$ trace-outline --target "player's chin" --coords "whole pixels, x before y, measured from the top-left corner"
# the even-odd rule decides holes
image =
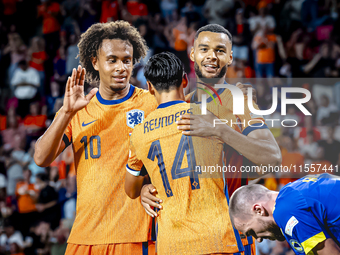
[[[127,82],[114,82],[110,84],[110,87],[112,91],[119,91],[124,89],[130,84]]]

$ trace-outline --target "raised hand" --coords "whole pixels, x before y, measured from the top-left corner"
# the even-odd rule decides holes
[[[77,71],[74,67],[71,77],[68,77],[65,93],[63,106],[64,112],[70,114],[74,114],[78,111],[85,107],[90,101],[96,93],[99,90],[96,88],[92,89],[89,93],[89,94],[85,96],[84,91],[84,86],[86,70],[79,65]]]

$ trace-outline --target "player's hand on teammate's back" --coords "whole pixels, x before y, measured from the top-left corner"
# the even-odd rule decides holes
[[[148,215],[152,217],[156,217],[159,215],[150,207],[156,207],[160,209],[162,209],[162,206],[158,203],[162,203],[162,201],[160,198],[156,197],[157,192],[158,193],[155,187],[151,184],[147,184],[143,186],[141,192],[141,203],[145,210]]]
[[[208,110],[206,115],[197,115],[189,114],[180,116],[180,120],[176,122],[178,126],[178,129],[181,130],[183,135],[198,136],[203,137],[218,136],[218,126],[225,123],[221,122],[216,116],[209,111]]]
[[[251,84],[244,84],[240,82],[239,81],[236,85],[236,87],[237,87],[242,90],[242,91],[244,95],[248,95],[248,88],[252,88],[252,98],[255,102],[256,104],[257,102],[257,98],[256,91]]]
[[[86,70],[79,65],[77,71],[74,67],[71,77],[68,78],[66,86],[63,107],[63,111],[64,109],[65,113],[74,114],[86,106],[94,96],[97,93],[98,89],[96,88],[92,89],[89,93],[89,94],[85,96],[84,91],[84,86]]]

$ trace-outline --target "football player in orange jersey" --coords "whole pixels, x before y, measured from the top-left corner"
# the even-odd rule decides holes
[[[73,148],[77,180],[77,214],[68,240],[67,255],[102,254],[137,255],[147,254],[150,225],[150,219],[145,212],[139,201],[130,199],[124,192],[125,166],[128,159],[129,135],[137,124],[142,122],[147,115],[156,108],[156,102],[154,98],[149,92],[135,87],[129,83],[134,64],[147,54],[146,43],[137,30],[125,21],[93,24],[82,36],[78,45],[81,66],[73,70],[72,76],[68,78],[66,88],[63,106],[46,132],[36,143],[34,159],[38,166],[48,167],[54,160],[68,145],[72,144]],[[91,90],[88,95],[84,96],[84,83],[85,79],[91,84],[95,84],[99,87]]]
[[[227,150],[225,152],[227,165],[232,165],[236,163],[239,167],[244,161],[249,160],[259,165],[278,165],[281,161],[281,156],[279,148],[273,136],[269,130],[258,127],[241,127],[242,134],[233,130],[227,125],[218,125],[214,129],[212,123],[215,117],[211,115],[200,116],[194,115],[188,116],[183,116],[183,120],[179,120],[179,129],[183,130],[183,134],[189,135],[206,136],[217,136],[226,143]],[[198,30],[195,37],[195,42],[190,55],[191,60],[195,62],[195,70],[198,83],[198,87],[203,88],[213,93],[208,86],[202,86],[203,83],[212,87],[216,84],[224,83],[228,65],[232,63],[231,37],[230,33],[224,28],[216,24],[212,24],[203,27]],[[144,186],[141,192],[141,198],[143,206],[149,215],[158,216],[149,206],[163,208],[154,202],[162,203],[161,199],[154,196],[157,191],[153,185],[149,184]],[[235,233],[239,240],[238,244],[239,250],[247,254],[255,254],[255,249],[252,239],[244,236],[241,241],[239,234]],[[227,175],[227,184],[231,183],[233,186],[230,193],[242,184],[242,173],[238,171],[238,174],[234,176]],[[203,90],[196,90],[196,101],[204,93]],[[228,197],[228,187],[225,192]],[[195,95],[191,98],[195,101]],[[252,244],[251,248],[249,244]]]
[[[160,53],[150,58],[145,68],[144,73],[148,83],[149,90],[155,97],[159,105],[143,122],[135,128],[131,136],[130,154],[127,169],[125,184],[126,193],[132,198],[138,197],[145,178],[139,176],[143,163],[146,168],[154,185],[159,187],[159,195],[163,200],[163,209],[157,219],[157,254],[162,255],[180,254],[185,255],[208,254],[233,254],[239,251],[236,238],[228,214],[228,205],[224,190],[225,185],[221,172],[213,177],[196,171],[198,166],[215,164],[222,165],[222,157],[223,143],[218,139],[184,136],[177,128],[176,121],[182,113],[198,113],[200,109],[199,105],[185,103],[183,88],[189,83],[184,73],[181,61],[172,53]],[[215,106],[211,109],[228,114],[232,114],[225,107]],[[233,128],[238,128],[236,124]]]

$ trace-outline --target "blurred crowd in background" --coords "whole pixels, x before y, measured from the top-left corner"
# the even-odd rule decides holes
[[[340,143],[339,115],[340,103],[340,32],[340,0],[197,0],[193,1],[165,0],[15,0],[0,0],[0,200],[1,229],[0,238],[0,254],[64,254],[67,239],[75,216],[76,202],[76,182],[72,148],[69,146],[47,169],[37,166],[33,159],[35,141],[43,134],[62,105],[66,79],[79,64],[77,43],[81,34],[94,23],[114,21],[120,19],[126,20],[136,27],[145,39],[150,50],[147,57],[135,66],[130,84],[146,89],[146,81],[143,75],[143,66],[151,55],[165,51],[171,51],[181,59],[191,82],[188,91],[195,88],[195,67],[188,57],[197,29],[205,24],[216,23],[228,29],[233,34],[233,64],[228,68],[227,79],[253,80],[252,85],[256,87],[259,109],[270,109],[272,102],[272,88],[286,86],[303,87],[311,91],[312,99],[305,105],[313,116],[305,116],[295,107],[288,107],[286,116],[282,116],[279,108],[270,118],[297,120],[298,126],[294,128],[283,128],[280,124],[270,127],[282,150],[283,165],[321,164],[330,168],[339,165]],[[293,254],[287,243],[264,241],[258,248],[258,254]],[[262,181],[269,189],[278,190],[292,179],[281,174],[273,174]],[[86,90],[91,89],[91,84],[86,84]]]

